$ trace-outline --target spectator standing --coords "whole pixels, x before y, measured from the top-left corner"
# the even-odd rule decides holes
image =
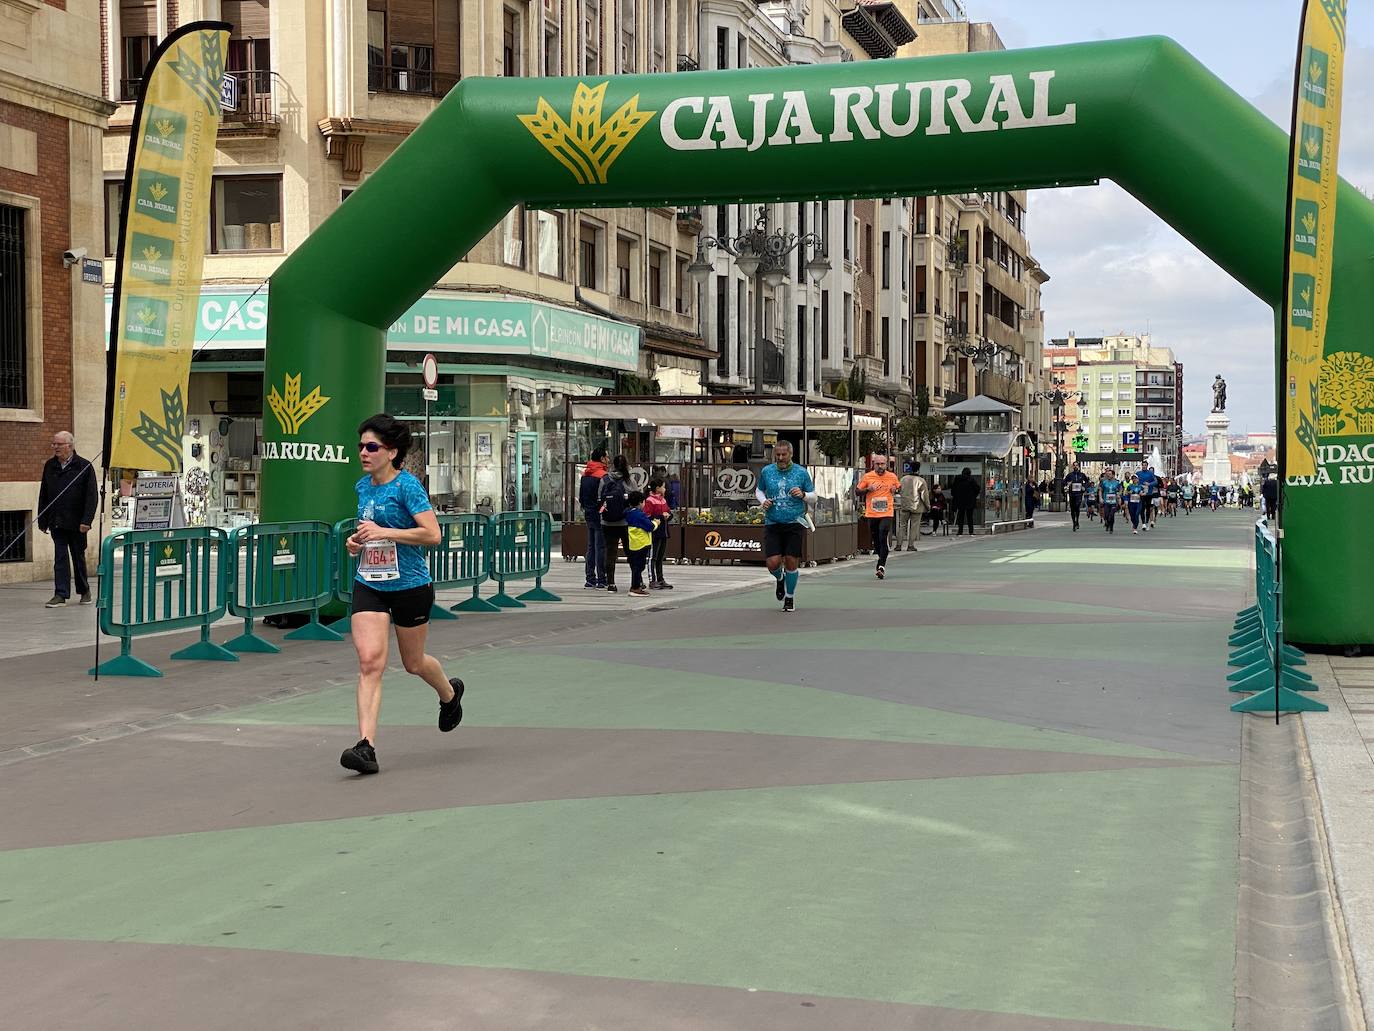
[[[587,528],[587,540],[585,562],[585,589],[605,589],[607,584],[605,568],[605,543],[603,537],[599,498],[600,481],[608,474],[605,462],[605,448],[594,448],[584,468],[579,484],[579,503]]]
[[[599,510],[605,547],[604,567],[607,591],[615,594],[618,590],[615,581],[615,568],[621,546],[625,546],[628,555],[627,525],[626,517],[629,477],[628,461],[620,454],[614,460],[606,476],[601,479],[598,492]]]
[[[644,514],[657,523],[653,532],[652,551],[650,559],[650,588],[658,590],[672,589],[673,585],[667,583],[664,578],[663,569],[669,537],[669,522],[672,516],[672,508],[666,496],[667,484],[661,475],[650,480],[647,493],[642,506]]]
[[[649,592],[644,585],[643,575],[652,550],[653,536],[659,525],[659,521],[651,518],[642,508],[646,496],[637,490],[628,493],[625,514],[627,526],[626,542],[627,560],[631,573],[631,585],[628,593],[633,596],[648,596]]]
[[[974,508],[981,493],[981,488],[976,478],[972,476],[971,467],[964,467],[951,483],[951,492],[957,527],[957,535],[962,536],[966,523],[971,536],[974,532],[973,525]]]
[[[922,517],[931,507],[931,493],[928,483],[920,474],[920,462],[911,462],[900,482],[900,490],[896,550],[902,550],[904,546],[910,551],[917,551]]]
[[[54,546],[54,594],[45,604],[45,608],[56,608],[66,604],[71,595],[72,575],[74,571],[77,592],[83,605],[92,603],[86,565],[87,535],[93,523],[98,505],[97,475],[90,461],[76,454],[73,434],[61,430],[52,437],[53,456],[47,460],[42,471],[38,502],[37,526],[40,531],[51,534]]]
[[[946,517],[948,504],[945,492],[938,484],[931,489],[930,513],[931,535],[938,533],[941,523]]]
[[[1039,501],[1040,489],[1035,482],[1028,480],[1023,488],[1025,512],[1025,518],[1030,522],[1030,526],[1034,527],[1034,514]]]

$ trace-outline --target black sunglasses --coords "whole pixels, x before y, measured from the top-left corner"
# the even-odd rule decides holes
[[[374,441],[368,441],[364,442],[359,442],[359,450],[371,453],[375,453],[383,449],[383,445]]]

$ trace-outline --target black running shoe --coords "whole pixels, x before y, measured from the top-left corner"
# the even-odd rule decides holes
[[[778,578],[776,582],[775,597],[780,601],[784,600],[786,590],[784,581],[782,578]]]
[[[461,723],[463,716],[461,701],[464,691],[464,682],[458,678],[450,678],[449,682],[454,690],[454,697],[447,703],[441,703],[439,709],[438,728],[447,734]]]
[[[885,579],[885,567],[882,565],[878,565],[876,568],[876,577],[879,579]]]
[[[794,598],[790,597],[784,597],[782,612],[793,612],[795,608]]]
[[[379,766],[374,748],[367,739],[362,739],[356,744],[342,753],[340,760],[341,766],[360,774],[376,774],[379,770]]]

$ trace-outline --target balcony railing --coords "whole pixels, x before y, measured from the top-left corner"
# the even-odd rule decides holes
[[[372,93],[395,93],[433,97],[437,98],[445,96],[459,81],[458,76],[427,69],[397,68],[371,64],[368,69],[368,90]]]
[[[679,55],[677,59],[677,69],[679,72],[700,70],[699,62],[692,55],[683,53]]]
[[[226,125],[257,126],[275,125],[280,122],[278,100],[282,90],[278,87],[281,81],[277,73],[264,70],[233,70],[225,72],[225,77],[233,80],[236,84],[237,101],[234,107],[222,107],[221,118]]]

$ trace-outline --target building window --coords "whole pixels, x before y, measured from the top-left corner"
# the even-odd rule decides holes
[[[822,361],[828,361],[830,354],[830,293],[829,289],[824,289],[821,296],[820,335],[820,348]]]
[[[119,7],[120,29],[120,77],[118,95],[119,101],[130,102],[137,100],[145,71],[156,45],[157,23],[157,0],[121,0]]]
[[[0,203],[0,408],[29,409],[29,383],[28,296],[27,209]]]
[[[601,23],[600,0],[587,0],[583,5],[583,73],[587,75],[599,75],[601,66]]]
[[[649,0],[649,14],[651,21],[650,72],[667,72],[666,49],[668,6],[666,0]]]
[[[1132,410],[1129,408],[1118,408],[1117,412],[1118,418],[1132,418]]]
[[[542,66],[544,76],[549,77],[561,76],[563,72],[561,44],[560,13],[561,3],[550,3],[546,0],[545,7],[544,49]]]
[[[618,72],[627,73],[635,71],[638,65],[636,52],[637,40],[637,0],[619,0],[619,19]]]
[[[852,346],[854,334],[854,313],[851,293],[845,292],[843,296],[843,357],[848,360],[852,355]]]
[[[536,215],[539,237],[538,271],[540,275],[563,279],[563,217],[560,212],[538,211]]]
[[[881,318],[881,354],[885,376],[890,375],[890,321],[889,317],[885,316]]]
[[[852,201],[845,201],[843,205],[843,256],[845,260],[852,260],[853,236],[856,221],[852,214]]]
[[[923,196],[916,199],[916,221],[915,232],[920,235],[927,234],[927,213],[928,199]]]
[[[523,27],[520,13],[509,8],[503,8],[503,19],[502,74],[507,77],[516,77],[523,74]]]
[[[459,0],[367,0],[368,87],[370,91],[399,92],[443,96],[458,80],[460,48]]]
[[[264,122],[272,113],[272,97],[270,18],[268,0],[222,0],[221,18],[233,26],[229,40],[225,71],[238,81],[239,100],[237,109],[232,112],[226,111],[225,116]]]
[[[106,257],[115,257],[119,243],[124,193],[124,180],[107,180],[104,184],[104,240]]]
[[[214,176],[212,188],[212,217],[211,236],[213,253],[248,251],[279,251],[283,249],[282,204],[282,175],[260,175]]]
[[[651,247],[649,253],[649,270],[648,298],[650,305],[661,308],[665,307],[665,294],[663,288],[663,267],[665,251]]]
[[[599,270],[598,239],[600,232],[596,227],[588,223],[581,223],[579,229],[579,286],[590,289],[599,289]]]
[[[881,282],[884,289],[890,288],[890,238],[891,234],[885,231],[882,235]]]
[[[729,277],[721,275],[716,277],[716,318],[717,374],[721,379],[728,378],[729,332]]]
[[[518,205],[505,215],[502,225],[502,260],[505,265],[525,269],[525,210],[523,205]]]
[[[4,549],[0,554],[0,562],[9,563],[25,563],[31,560],[31,538],[29,512],[24,510],[0,511],[0,549]]]
[[[907,235],[904,233],[900,235],[900,248],[899,253],[901,288],[904,293],[909,289],[909,266],[907,258]]]
[[[629,238],[621,237],[617,239],[617,294],[624,299],[631,299],[631,279],[633,243]]]
[[[729,61],[730,53],[730,30],[725,27],[718,27],[716,31],[716,69],[726,69],[730,67]]]
[[[797,347],[797,385],[799,390],[805,391],[808,385],[807,368],[808,347],[807,342],[807,325],[808,313],[806,305],[797,305],[797,329],[796,333]]]
[[[749,51],[747,35],[742,31],[738,36],[737,47],[737,62],[736,67],[742,69],[750,67]]]
[[[1132,383],[1133,381],[1132,373],[1118,373],[1118,382],[1123,383]]]
[[[746,336],[745,327],[749,325],[747,318],[747,296],[748,292],[746,282],[741,280],[736,283],[737,296],[736,301],[737,350],[736,373],[741,376],[746,375],[747,363],[745,350],[746,344]]]
[[[682,316],[691,313],[692,304],[693,283],[687,271],[688,261],[686,257],[679,255],[675,261],[675,311]]]

